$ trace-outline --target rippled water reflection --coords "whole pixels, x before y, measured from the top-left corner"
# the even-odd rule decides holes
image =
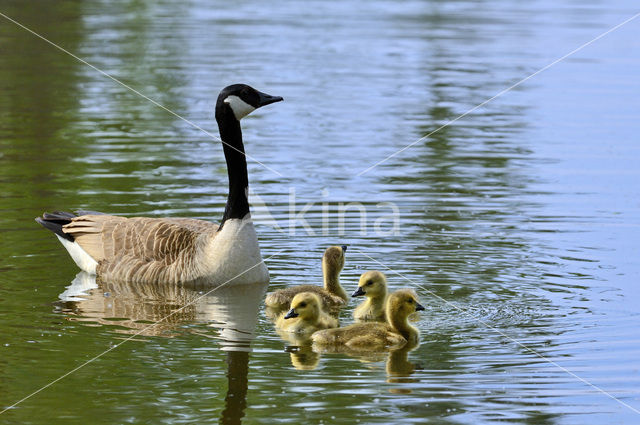
[[[638,98],[637,21],[630,22],[582,51],[361,176],[357,174],[636,13],[634,2],[553,2],[459,1],[285,2],[267,7],[260,3],[70,1],[57,4],[39,1],[2,3],[0,10],[214,134],[213,103],[219,89],[232,82],[246,82],[286,100],[254,114],[243,123],[247,152],[283,176],[250,161],[249,168],[258,231],[271,274],[270,290],[301,283],[321,282],[320,257],[329,244],[350,244],[342,282],[352,291],[362,270],[387,266],[391,288],[415,286],[427,310],[420,315],[421,345],[414,350],[366,356],[322,353],[282,340],[258,305],[263,288],[243,293],[212,293],[191,304],[204,291],[114,287],[80,279],[87,289],[81,294],[68,287],[78,272],[55,240],[32,221],[44,210],[87,208],[127,215],[186,216],[219,220],[225,201],[226,173],[220,143],[0,17],[0,321],[0,406],[7,406],[126,339],[134,338],[0,416],[6,423],[239,423],[283,422],[364,423],[638,423],[637,413],[557,367],[561,366],[639,410],[637,265],[640,222],[638,199]],[[398,233],[381,236],[373,232],[373,222],[387,212],[377,204],[392,201],[400,210]],[[349,211],[339,233],[338,208],[352,201],[362,202],[368,212],[364,234],[357,211]],[[289,220],[292,201],[297,212],[311,203],[305,217],[313,234]],[[144,331],[152,322],[172,312],[170,319]],[[514,342],[520,342],[558,365],[553,364]],[[352,305],[341,316],[348,323]]]

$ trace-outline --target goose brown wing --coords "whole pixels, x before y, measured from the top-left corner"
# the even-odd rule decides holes
[[[173,280],[188,270],[208,236],[217,230],[217,225],[200,220],[181,218],[129,218],[107,215],[86,215],[73,218],[71,222],[63,227],[63,231],[73,236],[75,241],[90,255],[99,262],[99,274],[105,278],[119,278],[137,280],[138,275],[154,276],[158,279]]]

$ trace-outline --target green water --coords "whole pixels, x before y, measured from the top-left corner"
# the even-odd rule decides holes
[[[248,161],[256,228],[271,276],[269,288],[240,286],[213,291],[96,283],[81,274],[56,239],[32,220],[44,211],[88,209],[124,215],[195,217],[218,221],[225,206],[226,169],[220,144],[199,130],[0,16],[0,410],[31,396],[0,415],[0,424],[216,423],[421,423],[632,424],[640,422],[639,255],[640,226],[639,63],[638,19],[631,22],[362,175],[366,169],[639,12],[634,2],[383,1],[285,2],[268,6],[259,2],[43,1],[0,1],[0,11],[204,129],[217,135],[212,109],[219,89],[240,81],[286,99],[242,120],[247,153],[278,173]],[[265,290],[321,281],[321,253],[331,244],[349,244],[342,282],[350,293],[364,269],[385,269],[391,288],[414,287],[426,309],[415,324],[422,333],[417,350],[363,357],[318,353],[279,337],[260,305]],[[367,215],[354,208],[341,212],[349,202],[360,202]],[[304,223],[291,219],[308,205]],[[348,324],[354,300],[341,316]]]

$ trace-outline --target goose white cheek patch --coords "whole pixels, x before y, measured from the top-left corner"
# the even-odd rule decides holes
[[[234,95],[229,95],[223,102],[229,104],[237,120],[241,119],[256,109],[252,106],[245,102],[240,98]]]

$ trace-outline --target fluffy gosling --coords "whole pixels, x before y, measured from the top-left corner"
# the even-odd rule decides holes
[[[316,294],[309,292],[304,292],[295,295],[292,301],[288,312],[279,316],[276,322],[276,326],[284,331],[298,333],[312,333],[320,329],[334,328],[338,326],[338,320],[323,311],[320,297]]]
[[[387,323],[373,322],[359,323],[341,328],[318,331],[312,335],[312,341],[319,346],[342,346],[353,350],[374,351],[392,348],[399,348],[407,344],[414,345],[418,343],[419,337],[419,331],[408,323],[408,316],[414,312],[424,310],[423,306],[419,304],[416,294],[412,289],[401,289],[391,294],[388,298],[386,306]]]
[[[367,271],[361,275],[357,289],[352,295],[352,297],[365,296],[366,300],[356,308],[353,313],[353,317],[358,321],[377,321],[386,322],[385,315],[385,305],[387,297],[387,287],[385,275],[379,271]]]
[[[328,309],[332,309],[343,306],[347,302],[348,296],[340,284],[339,279],[339,275],[344,266],[345,258],[346,246],[331,246],[325,250],[322,260],[322,264],[324,283],[324,287],[312,285],[301,285],[283,289],[267,294],[265,301],[266,306],[273,309],[285,310],[290,304],[295,295],[304,292],[311,292],[317,294],[321,299],[323,306]]]

